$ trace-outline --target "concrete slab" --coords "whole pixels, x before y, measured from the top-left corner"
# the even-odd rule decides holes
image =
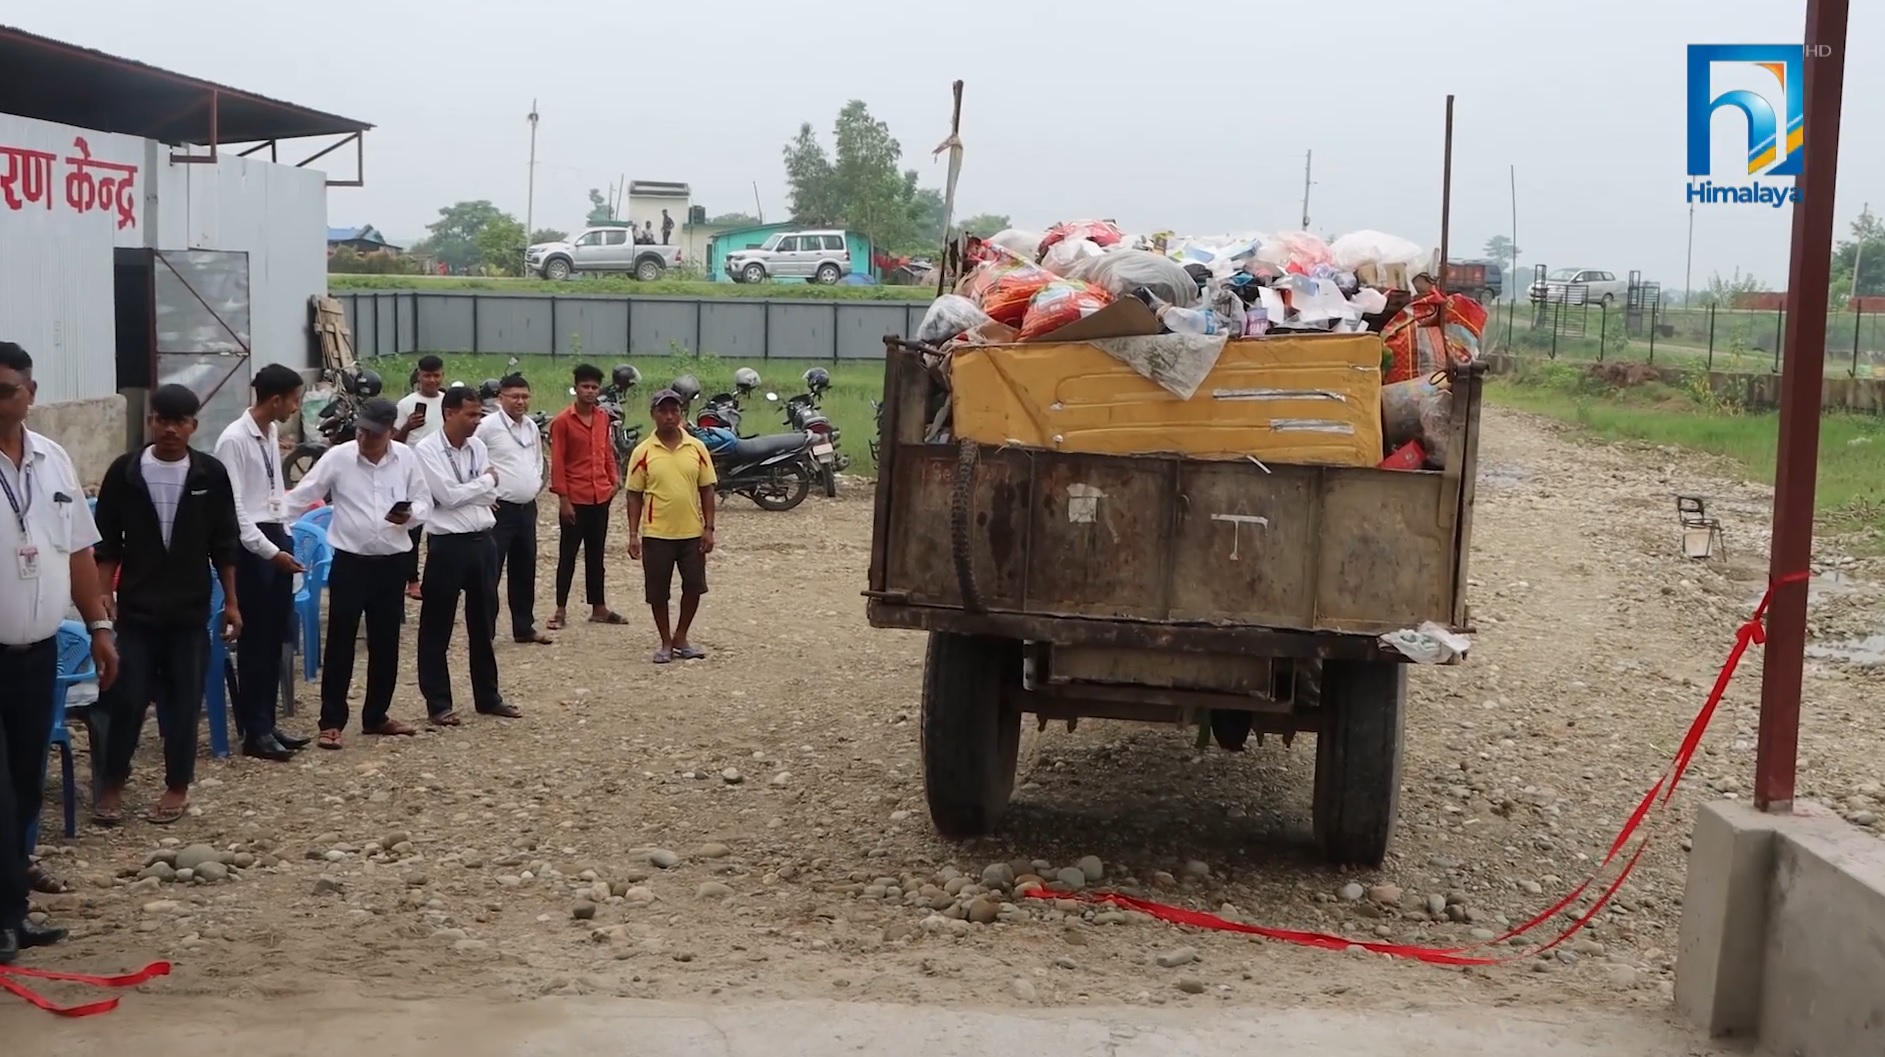
[[[814,1002],[714,1006],[607,999],[511,1001],[361,999],[351,1002],[280,1000],[249,1003],[176,995],[132,995],[116,1013],[72,1022],[26,1010],[0,1009],[9,1053],[56,1053],[63,1057],[121,1057],[130,1039],[138,1052],[257,1057],[342,1053],[371,1057],[597,1057],[632,1054],[693,1054],[702,1057],[795,1057],[831,1054],[895,1054],[899,1057],[981,1057],[988,1054],[1052,1054],[1058,1057],[1180,1057],[1265,1052],[1307,1057],[1702,1057],[1721,1054],[1664,1020],[1618,1012],[1567,1009],[1550,1014],[1494,1009],[1211,1011],[1123,1008],[1004,1011]]]
[[[96,486],[113,459],[128,449],[127,432],[127,402],[124,396],[115,394],[104,398],[37,404],[29,412],[28,427],[54,440],[67,450],[83,483],[89,487]]]

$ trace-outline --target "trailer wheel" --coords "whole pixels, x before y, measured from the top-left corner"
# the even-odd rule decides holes
[[[1013,640],[935,632],[929,634],[922,695],[920,735],[926,797],[933,824],[943,837],[958,839],[984,835],[997,828],[1009,804],[1015,777],[1020,737],[1020,712],[1004,690],[1019,683],[1021,664],[1019,644]]]
[[[1330,661],[1308,666],[1306,685],[1299,684],[1298,703],[1317,705],[1321,714],[1314,781],[1313,823],[1316,840],[1324,859],[1332,865],[1375,867],[1384,860],[1398,815],[1406,692],[1406,666],[1395,662]]]

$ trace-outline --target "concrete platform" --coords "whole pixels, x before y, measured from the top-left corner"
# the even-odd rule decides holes
[[[1737,801],[1709,803],[1697,813],[1681,923],[1675,994],[1677,1011],[1712,1035],[1750,1038],[1764,1051],[1796,1057],[1885,1057],[1885,843],[1815,804],[1797,803],[1792,815],[1767,815]]]
[[[1724,1053],[1695,1041],[1687,1031],[1653,1017],[1569,1009],[1550,1015],[1501,1009],[1402,1011],[1289,1010],[1277,1012],[1119,1008],[1000,1011],[814,1002],[719,1006],[595,999],[310,1002],[282,1000],[240,1004],[218,999],[152,994],[130,995],[115,1013],[71,1022],[23,1008],[0,1008],[7,1052],[83,1057],[120,1057],[124,1052],[270,1057],[321,1053],[379,1057],[603,1057],[644,1054],[701,1057],[806,1057],[837,1054],[912,1057],[986,1057],[993,1054],[1047,1054],[1056,1057],[1178,1057],[1270,1053],[1309,1057],[1700,1057]]]

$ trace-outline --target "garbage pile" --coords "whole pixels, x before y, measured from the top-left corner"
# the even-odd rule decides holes
[[[1182,400],[1191,401],[1216,365],[1227,341],[1315,335],[1379,335],[1383,348],[1379,374],[1384,468],[1419,469],[1443,466],[1451,404],[1447,367],[1475,362],[1487,312],[1472,298],[1439,292],[1426,272],[1432,257],[1409,240],[1367,229],[1328,242],[1308,232],[1183,237],[1170,232],[1134,237],[1107,220],[1073,220],[1039,233],[1009,228],[985,239],[965,238],[960,254],[965,271],[952,292],[938,298],[924,317],[915,339],[937,350],[928,357],[933,375],[947,387],[949,355],[964,346],[1083,342],[1098,346]]]

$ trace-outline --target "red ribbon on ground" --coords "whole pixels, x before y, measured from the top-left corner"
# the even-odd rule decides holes
[[[1326,933],[1249,925],[1206,913],[1114,893],[1072,893],[1043,888],[1026,893],[1033,899],[1070,899],[1083,902],[1111,904],[1134,910],[1173,924],[1253,935],[1296,945],[1331,950],[1346,950],[1354,946],[1373,953],[1442,965],[1486,966],[1530,958],[1562,945],[1583,929],[1622,888],[1652,841],[1647,833],[1592,906],[1549,942],[1494,957],[1473,953],[1525,935],[1564,910],[1595,885],[1642,827],[1652,810],[1665,811],[1703,738],[1745,653],[1753,646],[1766,643],[1763,620],[1777,586],[1806,581],[1808,572],[1787,574],[1771,582],[1750,618],[1739,627],[1734,644],[1703,705],[1692,721],[1673,758],[1639,802],[1597,866],[1588,877],[1550,907],[1493,939],[1460,948],[1433,948],[1353,939]]]
[[[57,1004],[20,982],[19,977],[82,984],[96,987],[113,988],[135,987],[169,973],[172,965],[165,961],[156,961],[135,972],[111,976],[102,976],[62,972],[18,966],[0,966],[0,989],[17,996],[40,1009],[57,1015],[76,1018],[107,1013],[118,1007],[119,999],[114,997],[77,1005],[67,1006]]]

